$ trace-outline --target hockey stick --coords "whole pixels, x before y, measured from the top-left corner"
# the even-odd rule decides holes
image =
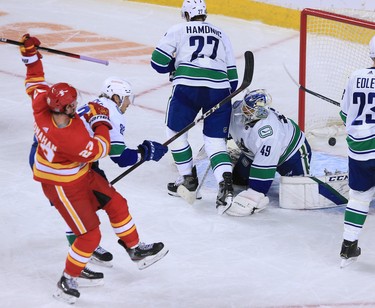
[[[199,181],[199,184],[195,193],[196,195],[196,199],[201,199],[201,195],[199,194],[200,190],[202,187],[206,178],[210,168],[211,168],[210,161],[205,151],[205,145],[204,143],[198,152],[198,153],[195,159],[195,161],[199,160],[208,159],[208,164],[202,177]],[[204,154],[201,154],[202,153]],[[196,163],[195,164],[196,166]]]
[[[185,133],[193,127],[199,122],[205,119],[222,106],[228,102],[234,97],[245,89],[249,86],[252,80],[254,69],[254,57],[252,51],[246,51],[244,55],[245,61],[244,77],[242,83],[238,89],[233,92],[205,113],[199,118],[195,120],[175,135],[162,144],[166,147],[168,145]],[[143,159],[129,168],[109,183],[113,185],[142,164],[144,163]]]
[[[208,173],[211,168],[210,162],[209,160],[208,165],[206,169],[204,174],[203,175],[201,180],[200,181],[196,191],[196,194],[197,196],[200,191],[208,174]]]
[[[340,103],[336,101],[318,93],[308,89],[301,85],[293,78],[291,74],[286,67],[284,63],[283,65],[285,70],[288,75],[291,79],[298,87],[300,89],[310,94],[328,102],[334,105],[339,106],[340,106]]]
[[[344,196],[339,192],[327,183],[320,180],[316,177],[312,176],[308,176],[319,185],[319,194],[323,195],[323,196],[331,201],[337,205],[343,204],[347,204],[349,202],[348,201],[345,196]]]
[[[90,57],[76,54],[59,50],[38,46],[37,49],[40,50],[46,51],[52,53],[70,57],[101,64],[108,65],[109,65],[109,61]],[[0,42],[8,43],[11,44],[20,46],[24,45],[21,42],[4,38],[0,38]]]

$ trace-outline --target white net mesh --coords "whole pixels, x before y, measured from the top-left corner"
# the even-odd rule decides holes
[[[372,62],[369,56],[368,44],[372,36],[375,35],[375,25],[374,21],[375,17],[366,12],[353,10],[335,11],[335,13],[344,14],[349,17],[340,21],[327,19],[325,17],[307,16],[306,40],[306,88],[339,102],[346,84],[347,79],[354,70],[371,66]],[[335,135],[345,134],[339,114],[340,108],[321,99],[306,93],[305,106],[306,110],[305,115],[305,130],[308,136],[317,132],[317,136],[326,133],[332,134],[332,130],[325,129],[334,126]],[[349,23],[348,20],[355,22],[351,17],[358,18],[372,22],[373,29],[365,27],[359,22],[355,25]]]

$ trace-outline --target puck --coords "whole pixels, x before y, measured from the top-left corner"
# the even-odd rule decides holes
[[[328,143],[330,146],[334,146],[336,143],[336,138],[332,137],[330,137],[328,141]]]

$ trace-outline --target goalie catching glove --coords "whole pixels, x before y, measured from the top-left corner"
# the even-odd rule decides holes
[[[109,119],[109,110],[105,107],[97,103],[91,102],[87,104],[90,109],[88,112],[84,114],[84,117],[91,127],[94,132],[96,128],[101,125],[106,125],[109,129],[113,129]]]
[[[225,213],[231,216],[248,216],[261,211],[264,210],[269,203],[269,198],[262,193],[256,191],[250,188],[240,193],[234,198],[231,207]]]
[[[141,155],[141,159],[144,161],[155,160],[153,161],[158,161],[167,153],[168,149],[168,147],[154,141],[144,140],[143,143],[138,146],[138,150]]]

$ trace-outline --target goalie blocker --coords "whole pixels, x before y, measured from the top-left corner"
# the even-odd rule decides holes
[[[346,204],[349,193],[348,178],[348,173],[341,173],[339,174],[328,175],[319,177],[307,176],[294,176],[296,177],[281,176],[279,188],[279,203],[281,208],[292,209],[317,209],[334,207],[340,205]]]

